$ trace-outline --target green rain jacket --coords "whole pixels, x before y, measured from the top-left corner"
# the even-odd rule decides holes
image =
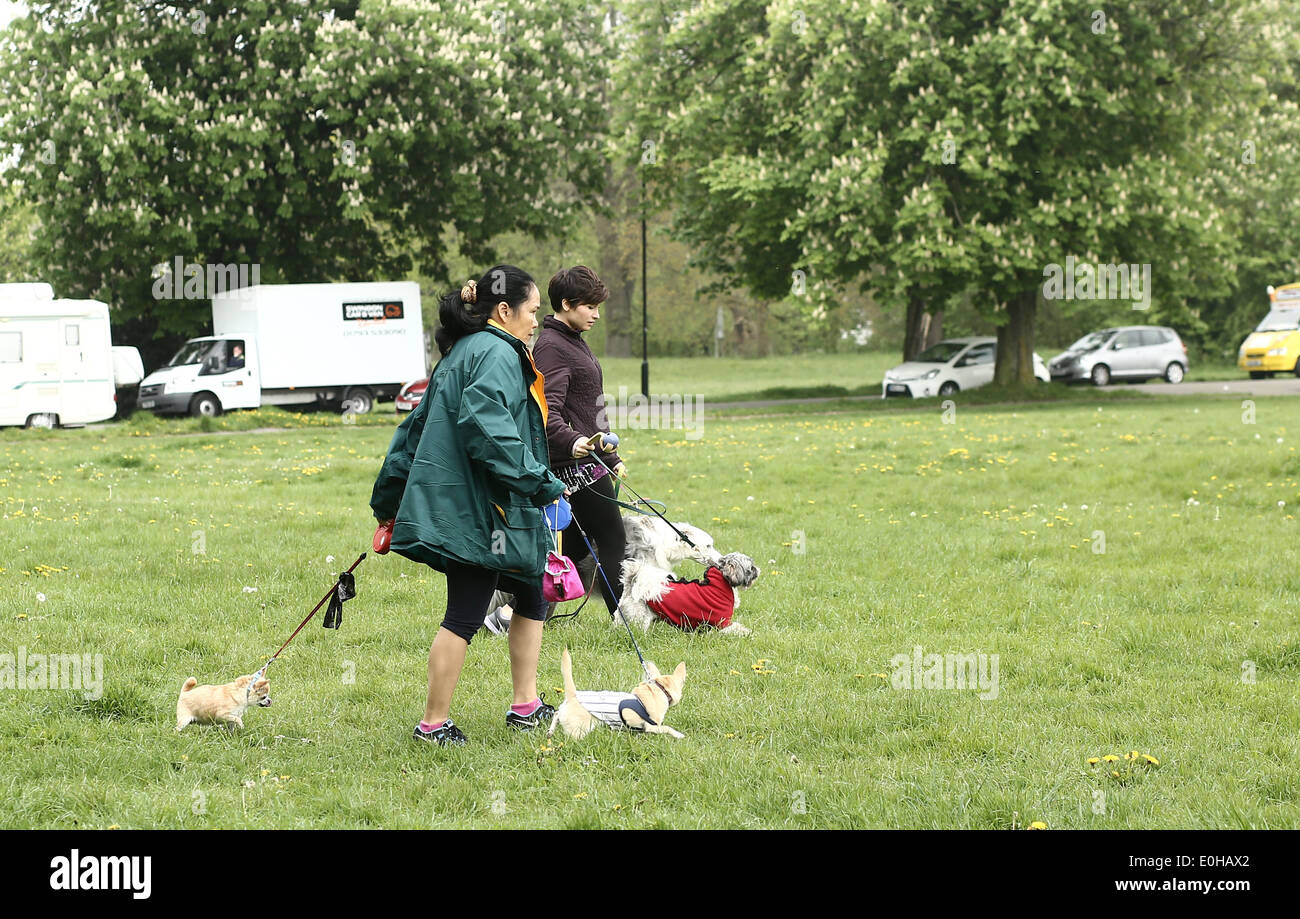
[[[446,559],[518,576],[541,577],[551,542],[541,508],[559,498],[566,486],[549,471],[545,423],[546,404],[542,377],[524,343],[492,323],[485,330],[459,339],[437,366],[421,402],[396,430],[373,490],[370,504],[378,521],[395,519],[390,549],[441,571]]]

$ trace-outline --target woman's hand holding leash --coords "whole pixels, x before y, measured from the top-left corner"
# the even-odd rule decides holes
[[[575,442],[572,451],[574,458],[582,458],[590,455],[593,451],[598,449],[602,452],[607,454],[612,453],[616,450],[620,440],[616,434],[604,432],[598,432],[587,438],[581,438]]]

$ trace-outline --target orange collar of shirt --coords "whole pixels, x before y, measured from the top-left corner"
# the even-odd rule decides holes
[[[548,414],[548,409],[544,391],[544,376],[535,364],[531,351],[525,343],[524,351],[534,372],[535,378],[530,388],[530,392],[541,411],[544,429],[547,422]],[[500,330],[513,338],[520,339],[494,319],[489,319],[488,324]]]

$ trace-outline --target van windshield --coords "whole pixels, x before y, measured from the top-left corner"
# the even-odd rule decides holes
[[[1257,327],[1255,331],[1260,332],[1289,331],[1300,329],[1300,305],[1290,305],[1286,307],[1273,309]]]
[[[207,356],[215,352],[218,356],[224,356],[221,349],[221,342],[199,340],[188,342],[171,358],[165,366],[171,367],[198,364],[202,364]]]
[[[1075,342],[1066,350],[1072,352],[1085,352],[1094,350],[1100,347],[1114,334],[1115,330],[1111,329],[1091,333]]]

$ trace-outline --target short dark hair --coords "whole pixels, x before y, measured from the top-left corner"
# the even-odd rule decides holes
[[[593,271],[587,267],[580,265],[558,271],[549,282],[548,293],[553,312],[559,313],[563,310],[562,301],[567,299],[574,306],[580,303],[596,306],[608,299],[608,290]]]

